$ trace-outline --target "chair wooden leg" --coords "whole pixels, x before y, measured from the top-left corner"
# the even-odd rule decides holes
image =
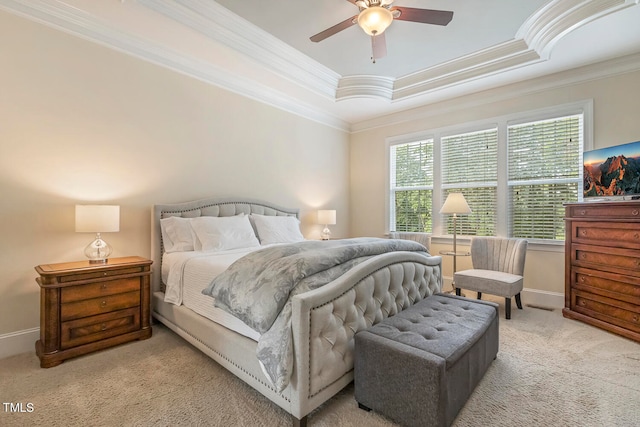
[[[521,296],[519,292],[517,295],[515,295],[516,304],[518,308],[518,309],[522,309]]]
[[[511,298],[505,298],[505,316],[507,320],[510,319],[511,319]]]
[[[477,292],[477,299],[480,300],[481,300],[482,294],[481,292]]]

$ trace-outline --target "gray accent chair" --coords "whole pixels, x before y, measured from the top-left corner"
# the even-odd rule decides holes
[[[471,241],[471,253],[473,269],[465,270],[454,273],[454,285],[456,289],[456,294],[460,296],[460,288],[477,292],[477,298],[481,300],[482,292],[500,296],[505,298],[505,319],[511,319],[511,298],[515,296],[518,309],[522,309],[520,292],[523,288],[523,277],[527,247],[527,240],[514,238],[480,237],[474,237]]]

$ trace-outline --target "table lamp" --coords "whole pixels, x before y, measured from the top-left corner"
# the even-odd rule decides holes
[[[101,233],[106,232],[119,232],[119,219],[120,207],[116,205],[75,205],[75,232],[91,232],[96,233],[96,237],[94,241],[87,246],[84,251],[85,255],[89,258],[89,263],[106,263],[109,255],[112,253],[112,247],[101,238]]]
[[[318,223],[324,225],[324,230],[323,228],[321,239],[324,240],[329,240],[331,235],[331,231],[329,230],[328,225],[336,225],[336,210],[318,210]]]

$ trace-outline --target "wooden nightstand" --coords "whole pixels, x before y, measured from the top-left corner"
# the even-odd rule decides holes
[[[36,343],[36,353],[40,359],[41,368],[49,368],[60,364],[67,359],[134,340],[148,339],[152,334],[150,323],[150,267],[153,261],[140,257],[110,258],[106,264],[91,264],[87,261],[40,265],[35,268],[40,276],[36,280],[41,289],[40,320],[40,338]]]

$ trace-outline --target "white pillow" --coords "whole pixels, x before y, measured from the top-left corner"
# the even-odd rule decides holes
[[[259,246],[260,244],[249,221],[248,216],[243,214],[235,216],[221,217],[204,216],[191,219],[191,226],[195,232],[203,251],[218,251]]]
[[[196,237],[190,224],[191,219],[173,216],[159,220],[160,222],[164,249],[166,253],[185,251],[194,251],[196,248]]]
[[[262,245],[277,243],[290,243],[302,241],[305,239],[300,231],[300,222],[296,217],[290,216],[270,216],[251,214],[251,217],[256,228],[258,236]]]

